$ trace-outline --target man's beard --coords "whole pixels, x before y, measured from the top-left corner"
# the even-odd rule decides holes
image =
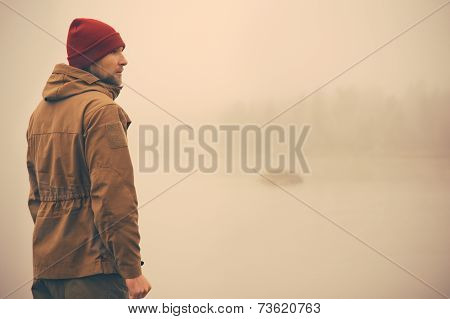
[[[106,77],[102,79],[102,81],[108,84],[116,86],[120,86],[122,83],[122,81],[121,80],[117,80],[113,75]]]

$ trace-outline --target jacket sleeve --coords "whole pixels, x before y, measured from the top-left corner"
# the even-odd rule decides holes
[[[102,240],[115,259],[118,271],[123,278],[134,278],[141,275],[140,236],[138,226],[137,198],[134,184],[133,169],[126,138],[126,131],[130,122],[122,108],[114,103],[102,107],[85,116],[86,120],[85,131],[85,149],[86,163],[90,174],[92,208],[94,215],[94,221]]]
[[[31,139],[29,135],[29,128],[26,133],[27,141],[27,167],[29,178],[29,182],[30,188],[29,186],[28,205],[29,209],[33,222],[36,223],[36,218],[41,201],[40,200],[40,195],[38,187],[37,178],[35,170],[35,167],[33,155],[33,145]]]

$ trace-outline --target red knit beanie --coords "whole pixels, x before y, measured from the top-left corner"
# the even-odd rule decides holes
[[[125,45],[118,32],[117,32],[110,26],[98,20],[81,18],[74,19],[70,26],[67,39],[67,52],[69,65],[82,69],[87,67],[119,47],[125,47]]]

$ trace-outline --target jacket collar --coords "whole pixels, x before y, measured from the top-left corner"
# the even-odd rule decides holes
[[[85,82],[90,85],[94,84],[99,85],[104,88],[109,96],[114,100],[119,94],[123,86],[118,86],[106,83],[102,81],[97,77],[91,73],[75,67],[73,67],[64,63],[60,63],[54,67],[53,74],[66,74],[79,79]]]

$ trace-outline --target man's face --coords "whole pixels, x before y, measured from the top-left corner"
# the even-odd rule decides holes
[[[123,54],[123,47],[120,47],[97,61],[89,67],[89,71],[100,79],[104,82],[115,85],[120,86],[122,83],[122,73],[124,66],[128,63]]]

